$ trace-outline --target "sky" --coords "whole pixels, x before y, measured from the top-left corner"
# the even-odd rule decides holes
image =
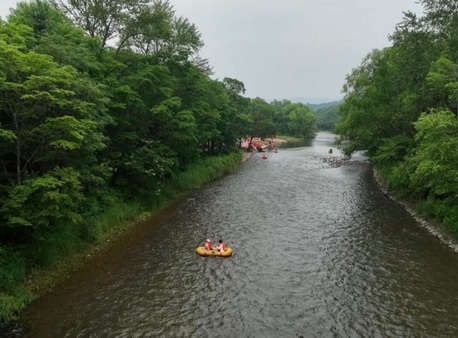
[[[213,78],[221,80],[225,77],[234,78],[244,83],[247,97],[260,97],[267,101],[287,99],[294,100],[301,98],[310,103],[328,102],[341,99],[343,95],[341,91],[347,74],[360,65],[364,57],[374,49],[384,48],[390,45],[388,35],[394,32],[396,24],[402,21],[404,11],[411,11],[421,14],[423,10],[416,0],[231,0],[169,0],[175,11],[177,16],[183,16],[196,25],[205,44],[199,55],[208,60],[213,69]],[[17,0],[0,0],[0,16],[5,18],[11,7],[15,7]]]

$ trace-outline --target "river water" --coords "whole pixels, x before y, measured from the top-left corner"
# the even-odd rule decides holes
[[[342,159],[339,150],[327,154],[333,143],[333,134],[319,133],[311,146],[281,149],[277,154],[269,152],[267,161],[256,153],[234,173],[197,191],[153,219],[141,224],[114,245],[113,249],[97,258],[60,287],[31,305],[22,318],[16,334],[29,337],[299,337],[441,337],[458,335],[458,256],[425,231],[402,207],[385,196],[377,186],[369,163],[360,155],[338,167],[329,161]],[[199,257],[194,250],[207,237],[215,241],[221,238],[235,251],[231,258]]]

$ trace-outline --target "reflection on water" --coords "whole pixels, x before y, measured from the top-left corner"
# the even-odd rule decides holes
[[[342,156],[338,151],[328,154],[334,139],[332,134],[320,133],[311,147],[281,148],[278,154],[268,152],[268,160],[262,160],[260,154],[256,154],[235,173],[209,185],[136,229],[123,241],[52,293],[32,305],[21,321],[26,324],[20,333],[30,337],[296,337],[394,337],[402,336],[423,337],[454,336],[458,334],[458,283],[458,258],[424,231],[400,206],[382,195],[373,179],[370,165],[360,156],[339,167],[330,166],[326,158]],[[221,238],[234,249],[234,255],[227,259],[197,256],[194,249],[207,237],[215,241]]]
[[[301,139],[299,140],[290,141],[286,143],[278,144],[278,147],[285,149],[301,147],[308,147],[312,145],[313,141],[308,139],[306,140]]]

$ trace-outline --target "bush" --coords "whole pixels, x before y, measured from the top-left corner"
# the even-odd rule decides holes
[[[0,289],[3,292],[12,292],[18,284],[23,281],[26,275],[26,263],[25,258],[20,256],[20,254],[5,246],[0,246]]]

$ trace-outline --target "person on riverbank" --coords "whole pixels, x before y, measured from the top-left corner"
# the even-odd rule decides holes
[[[210,239],[207,239],[204,244],[204,248],[209,251],[211,251],[213,249]]]
[[[222,240],[221,238],[218,242],[219,243],[217,247],[217,248],[222,254],[226,249],[226,245]]]

